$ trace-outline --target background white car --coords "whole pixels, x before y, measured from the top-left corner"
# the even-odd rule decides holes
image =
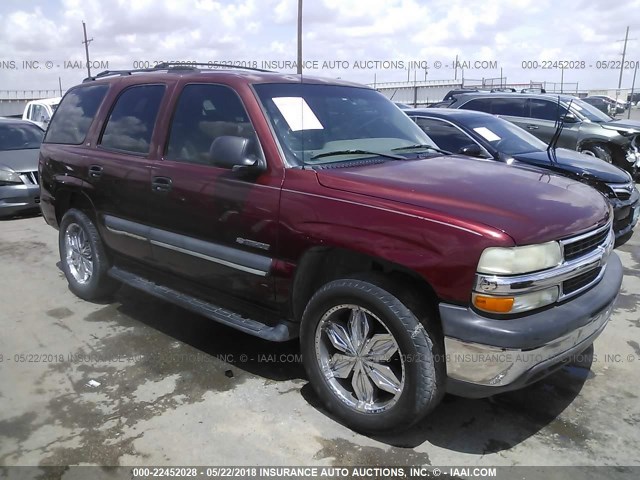
[[[49,122],[55,110],[60,102],[61,97],[54,97],[52,98],[42,99],[30,101],[25,107],[25,108],[21,119],[30,121],[36,124],[46,130]]]

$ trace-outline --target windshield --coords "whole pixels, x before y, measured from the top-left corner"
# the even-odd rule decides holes
[[[0,124],[0,151],[28,149],[35,149],[39,148],[44,136],[44,131],[35,125],[26,124],[19,124]]]
[[[509,155],[514,155],[536,151],[546,150],[547,145],[536,137],[519,127],[507,121],[500,118],[488,115],[475,115],[469,120],[464,122],[465,126],[473,131],[487,142],[497,151]]]
[[[587,103],[578,98],[574,98],[571,102],[571,109],[579,115],[584,117],[593,122],[601,123],[602,122],[607,122],[612,120],[612,118],[594,106]]]
[[[397,155],[409,155],[436,145],[414,122],[389,100],[375,90],[347,86],[287,83],[283,84],[257,84],[255,88],[289,162],[295,165],[334,163],[381,155],[385,158],[405,159]],[[416,145],[415,149],[394,150],[394,149]]]

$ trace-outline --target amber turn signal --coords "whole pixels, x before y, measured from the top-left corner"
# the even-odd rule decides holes
[[[496,313],[507,313],[512,310],[514,303],[514,297],[493,297],[474,294],[473,299],[474,306],[479,309],[484,311]]]

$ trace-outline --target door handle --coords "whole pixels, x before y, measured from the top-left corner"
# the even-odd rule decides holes
[[[539,129],[539,127],[535,125],[527,125],[527,127],[526,128],[530,130],[534,130]]]
[[[167,177],[157,176],[159,177],[153,177],[151,185],[151,188],[153,192],[161,193],[165,193],[169,192],[172,188],[172,182],[171,178]]]
[[[103,167],[99,165],[91,165],[89,168],[89,176],[95,178],[100,178],[103,172]]]

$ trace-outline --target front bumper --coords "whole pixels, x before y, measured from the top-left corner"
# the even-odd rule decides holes
[[[38,184],[32,185],[16,184],[18,185],[0,186],[0,217],[8,217],[28,211],[34,211],[39,210],[40,198],[40,188]]]
[[[586,292],[542,312],[510,320],[487,318],[468,308],[445,304],[440,304],[440,313],[445,340],[445,348],[447,367],[447,392],[470,398],[480,398],[524,387],[543,378],[589,347],[603,330],[611,314],[622,280],[622,265],[616,254],[611,253],[601,281]]]
[[[616,239],[630,232],[637,223],[640,215],[640,194],[635,187],[631,193],[630,198],[626,200],[610,199],[612,205],[614,210],[614,219],[613,228]]]

